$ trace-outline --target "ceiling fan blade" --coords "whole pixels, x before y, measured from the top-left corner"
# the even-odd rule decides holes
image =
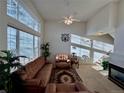
[[[68,16],[63,17],[63,20],[59,21],[59,23],[63,23],[62,22],[68,25],[72,24],[74,21],[76,22],[80,22],[80,20],[76,19],[74,19],[72,15]]]
[[[62,20],[57,23],[62,23],[66,20]]]
[[[65,16],[65,17],[62,18],[65,20],[69,19],[69,18]]]
[[[72,21],[80,22],[80,20],[76,19],[72,19]]]
[[[69,19],[72,19],[73,18],[72,14],[70,17],[69,15]]]

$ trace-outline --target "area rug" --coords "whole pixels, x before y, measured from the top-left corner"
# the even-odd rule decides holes
[[[71,69],[54,69],[51,76],[52,76],[50,82],[53,83],[71,83],[78,82],[82,82],[81,78],[80,77],[74,68],[69,68]]]

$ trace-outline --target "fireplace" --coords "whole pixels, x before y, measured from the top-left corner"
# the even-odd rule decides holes
[[[110,63],[109,66],[109,79],[121,87],[124,88],[124,68],[120,67]]]

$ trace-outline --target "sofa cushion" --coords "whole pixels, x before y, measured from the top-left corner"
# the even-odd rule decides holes
[[[55,83],[51,83],[47,85],[45,93],[56,93],[56,84]]]
[[[93,93],[88,90],[84,90],[84,91],[78,91],[76,89],[77,86],[75,86],[76,83],[62,84],[61,82],[60,84],[56,84],[56,83],[51,83],[47,85],[47,87],[45,93]],[[81,84],[81,83],[80,83]],[[81,86],[82,86],[82,85]],[[85,87],[85,86],[84,87]]]
[[[40,82],[41,84],[40,80],[36,79],[32,79],[30,80],[26,80],[24,83],[24,85],[33,86],[40,86]]]
[[[76,91],[75,88],[75,86],[70,84],[58,84],[56,85],[57,87],[56,91],[59,92],[71,92]]]
[[[78,82],[78,83],[75,84],[76,89],[79,91],[88,91],[88,90],[83,84]]]
[[[82,91],[80,92],[55,92],[58,93],[91,93],[87,91]]]
[[[16,71],[15,70],[16,75],[17,75],[21,78],[19,79],[26,80],[27,78],[27,73],[25,69],[25,67],[23,67],[21,68]]]
[[[52,70],[53,66],[52,64],[46,64],[37,74],[35,78],[40,79],[42,84],[41,85],[42,87],[46,87],[47,83],[49,82]]]
[[[26,80],[27,78],[27,74],[25,73],[26,74],[21,74],[20,77],[22,80]]]
[[[41,57],[40,57],[36,59],[28,64],[27,64],[25,68],[27,73],[27,79],[32,79],[34,76],[35,78],[35,76],[40,69],[44,66],[45,62],[45,60]]]

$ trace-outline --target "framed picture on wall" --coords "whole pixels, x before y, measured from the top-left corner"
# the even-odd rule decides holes
[[[61,34],[61,38],[62,42],[68,42],[70,39],[70,34],[69,34],[63,33],[65,34]]]

